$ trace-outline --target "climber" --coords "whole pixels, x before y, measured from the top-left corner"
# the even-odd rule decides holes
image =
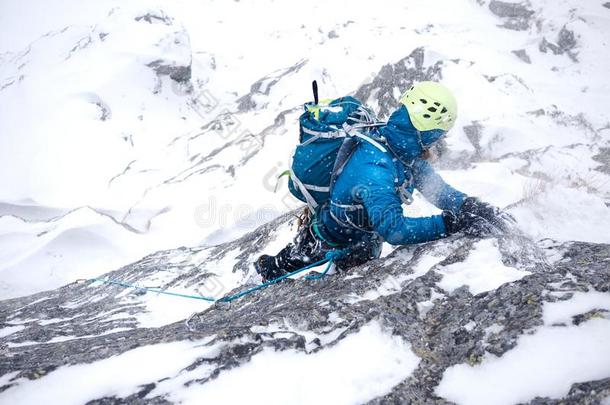
[[[324,258],[327,252],[337,249],[350,252],[334,263],[343,270],[379,257],[383,241],[396,245],[413,244],[436,240],[460,232],[476,236],[506,231],[514,220],[510,215],[491,205],[461,192],[446,184],[426,159],[429,149],[451,129],[457,117],[457,104],[455,98],[444,85],[434,82],[421,82],[413,85],[401,97],[399,106],[384,125],[354,125],[358,130],[350,136],[352,146],[346,152],[344,139],[337,155],[349,155],[339,163],[333,154],[332,180],[327,188],[311,186],[291,173],[291,192],[309,204],[294,241],[283,249],[275,256],[263,255],[253,265],[265,282]],[[314,86],[315,102],[306,104],[306,113],[301,118],[302,128],[306,118],[329,122],[341,105],[358,105],[347,112],[352,117],[356,114],[370,116],[371,112],[350,96],[329,103],[327,116],[317,100],[317,88]],[[426,217],[409,217],[403,215],[402,203],[410,203],[413,190],[418,190],[427,200],[442,210],[442,214]],[[326,139],[326,146],[332,137],[306,128],[305,133]],[[313,145],[317,139],[304,140],[302,133],[301,145]],[[315,192],[327,190],[329,194],[323,198]],[[293,161],[293,169],[298,156],[298,146]],[[306,158],[311,159],[312,153],[309,149]],[[361,118],[346,122],[362,122]]]

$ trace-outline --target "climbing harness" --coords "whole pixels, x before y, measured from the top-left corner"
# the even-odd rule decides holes
[[[323,272],[317,275],[309,275],[304,278],[308,280],[318,280],[324,278],[336,260],[344,256],[347,252],[343,250],[332,250],[327,252],[324,258],[299,269],[245,290],[231,295],[219,298],[185,294],[168,291],[158,288],[143,287],[118,280],[96,278],[76,280],[79,282],[88,281],[120,286],[126,288],[133,288],[140,291],[149,292],[189,299],[194,299],[218,303],[227,302],[231,302],[235,300],[267,287],[292,276],[302,272],[326,263],[327,265]]]

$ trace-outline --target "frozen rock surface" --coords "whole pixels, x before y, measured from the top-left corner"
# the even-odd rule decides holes
[[[490,11],[499,17],[504,18],[504,23],[501,27],[519,31],[528,29],[531,24],[531,19],[535,12],[529,8],[528,2],[508,2],[492,0],[489,4]]]
[[[0,396],[10,398],[37,381],[43,382],[67,366],[90,365],[144,347],[162,343],[183,342],[188,346],[213,349],[213,354],[193,355],[178,373],[163,374],[131,388],[127,394],[97,396],[93,391],[89,403],[169,403],[173,394],[164,390],[169,380],[174,380],[176,389],[190,390],[197,386],[205,386],[269,351],[313,354],[331,350],[372,322],[378,323],[390,334],[408,343],[419,361],[412,374],[397,383],[386,393],[374,399],[371,403],[449,403],[434,392],[447,368],[462,364],[475,367],[490,356],[501,358],[517,348],[520,339],[544,328],[543,309],[546,304],[569,300],[576,293],[610,293],[610,245],[573,242],[557,244],[547,241],[542,250],[519,234],[479,241],[462,237],[397,249],[386,257],[318,281],[290,280],[247,296],[230,304],[213,305],[183,320],[156,327],[142,327],[138,319],[147,310],[146,301],[167,299],[154,293],[95,283],[75,283],[56,290],[2,302],[1,329],[14,328],[12,333],[0,339],[3,349],[0,372],[3,377]],[[188,258],[206,256],[205,263],[211,263],[231,257],[234,261],[233,272],[247,278],[251,270],[248,265],[260,245],[274,240],[277,229],[291,217],[286,215],[233,242],[210,248],[186,248],[156,253],[103,277],[149,286],[150,273],[166,274],[165,281],[155,287],[175,291],[194,290],[218,276],[204,263],[194,267]],[[498,249],[500,263],[522,273],[521,278],[475,296],[470,293],[467,283],[449,293],[439,286],[444,268],[467,261],[482,242]],[[563,398],[531,398],[533,404],[569,404],[592,403],[610,395],[610,378],[591,381],[575,381]],[[610,329],[610,308],[599,307],[573,314],[570,322],[552,325],[557,329],[579,327],[595,321],[602,322]]]

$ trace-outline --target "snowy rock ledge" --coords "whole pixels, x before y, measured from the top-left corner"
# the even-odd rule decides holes
[[[253,403],[369,403],[552,404],[598,403],[610,397],[610,245],[574,242],[556,244],[546,240],[541,248],[519,235],[479,240],[458,237],[395,250],[390,255],[344,273],[336,274],[319,281],[290,280],[222,306],[95,283],[75,283],[52,291],[0,302],[0,401],[8,403],[114,404],[119,403],[235,403],[241,399]],[[233,242],[211,247],[185,248],[160,252],[104,276],[143,286],[165,288],[169,291],[221,296],[258,280],[248,263],[262,251],[275,250],[288,230],[291,215],[286,215]]]

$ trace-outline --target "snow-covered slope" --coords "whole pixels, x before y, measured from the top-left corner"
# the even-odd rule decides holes
[[[0,67],[0,149],[2,214],[26,218],[31,234],[52,217],[59,227],[70,228],[75,224],[63,214],[85,207],[110,215],[107,227],[114,228],[120,242],[111,247],[103,236],[88,249],[62,253],[61,242],[47,252],[48,262],[35,260],[43,241],[32,241],[15,230],[1,239],[3,250],[23,252],[10,260],[11,267],[27,268],[28,277],[39,280],[27,287],[5,274],[2,296],[7,297],[58,286],[67,280],[53,277],[54,257],[62,255],[67,263],[85,263],[92,255],[112,266],[129,262],[158,249],[231,240],[297,205],[284,189],[274,194],[275,177],[287,167],[301,103],[310,98],[309,82],[318,79],[323,97],[354,93],[385,115],[395,106],[398,95],[414,79],[441,78],[455,91],[460,103],[460,116],[439,166],[447,169],[443,174],[455,186],[498,205],[512,207],[523,228],[536,238],[609,241],[608,110],[608,8],[597,2],[543,1],[517,4],[463,0],[432,7],[426,2],[389,2],[382,6],[354,2],[308,3],[307,12],[295,12],[293,5],[273,2],[168,2],[152,6],[147,2],[96,2],[95,8],[82,2],[3,4]],[[22,217],[23,205],[31,212],[58,212],[55,216]],[[424,203],[410,208],[412,215],[429,212]],[[80,265],[83,277],[99,270],[96,266]]]
[[[431,296],[414,306],[422,317],[431,310],[442,313],[447,298],[464,291],[502,296],[502,285],[518,286],[523,277],[541,277],[547,290],[552,282],[530,268],[515,266],[495,240],[482,240],[463,248],[472,254],[434,268],[460,247],[452,240],[431,244],[421,261],[388,259],[377,267],[379,279],[364,281],[361,292],[347,276],[334,281],[348,307],[367,301],[375,302],[371,315],[354,314],[347,333],[323,341],[318,356],[309,355],[311,342],[328,331],[309,325],[295,327],[306,343],[295,337],[288,346],[276,345],[224,377],[225,361],[186,377],[179,372],[196,358],[230,356],[234,342],[220,350],[211,335],[227,333],[221,317],[201,340],[177,322],[207,307],[206,303],[105,288],[98,286],[56,289],[78,279],[99,276],[116,269],[122,279],[187,293],[219,295],[257,280],[248,263],[261,252],[274,253],[292,238],[287,221],[269,222],[300,205],[275,178],[287,168],[302,102],[310,100],[310,80],[318,80],[323,98],[353,93],[386,117],[396,105],[399,95],[413,80],[440,79],[456,92],[460,108],[458,122],[433,162],[446,180],[457,188],[511,211],[522,230],[555,257],[590,270],[607,268],[604,246],[572,242],[610,243],[610,115],[609,50],[610,4],[601,1],[533,0],[518,3],[484,0],[337,2],[218,1],[54,1],[0,3],[0,217],[0,300],[51,290],[46,294],[0,303],[0,332],[11,356],[1,368],[0,387],[20,381],[5,391],[8,398],[29,402],[38,401],[22,378],[51,372],[48,378],[64,378],[84,372],[97,374],[111,390],[84,389],[77,397],[53,397],[63,404],[108,396],[136,401],[137,386],[173,376],[150,396],[177,402],[226,394],[228,385],[249,381],[270,363],[279,368],[291,362],[311,371],[340,361],[366,344],[396,353],[384,363],[363,359],[388,371],[328,368],[336,374],[353,370],[329,402],[363,402],[386,394],[398,402],[433,394],[458,403],[514,403],[538,396],[560,398],[572,387],[578,401],[577,383],[610,377],[610,372],[556,373],[541,381],[525,373],[498,392],[490,379],[485,389],[468,390],[474,380],[505,377],[549,340],[559,341],[531,363],[532,371],[552,363],[583,370],[607,354],[596,346],[606,321],[607,300],[607,280],[574,281],[562,311],[544,303],[535,309],[536,333],[530,336],[521,329],[501,351],[489,351],[479,343],[498,332],[492,324],[473,327],[465,317],[454,323],[477,335],[477,368],[470,369],[463,356],[444,363],[425,392],[404,397],[399,386],[411,388],[429,380],[408,377],[428,356],[411,335],[387,331],[395,324],[380,316],[397,294],[408,294],[435,273]],[[136,340],[134,354],[120,345],[94,359],[104,362],[87,371],[77,369],[94,358],[56,358],[38,371],[28,365],[26,343],[43,356],[75,349],[69,341],[84,337],[84,351],[123,337]],[[117,379],[106,371],[147,358],[152,351],[175,360],[164,369],[151,369],[149,374]],[[209,372],[220,376],[215,383],[182,393],[179,386]],[[579,249],[596,252],[594,263],[576,263],[565,254]],[[553,359],[576,343],[593,348],[578,358]],[[415,217],[438,211],[421,199],[404,210]],[[303,402],[324,401],[283,379],[286,392],[301,392]],[[584,397],[609,390],[603,381],[582,388]],[[314,295],[324,283],[315,283],[306,310],[328,299]],[[589,322],[572,321],[594,309],[602,315]],[[379,382],[379,391],[362,390],[362,378]],[[257,329],[270,313],[262,311],[248,326]],[[346,326],[329,315],[329,331]],[[21,305],[33,305],[31,315],[18,317]],[[400,264],[389,279],[381,277],[395,261]],[[55,385],[32,376],[36,389]],[[259,331],[242,339],[264,340],[267,332]],[[268,230],[269,223],[279,228],[272,238],[261,237]],[[46,314],[48,302],[51,296],[58,316]],[[279,286],[285,297],[302,289]],[[257,314],[259,302],[239,311]],[[541,390],[529,390],[527,381],[538,381]],[[292,362],[279,352],[294,349]],[[557,283],[569,283],[569,270]],[[281,293],[271,308],[282,307]],[[498,402],[488,401],[497,392]]]
[[[512,404],[530,401],[534,404],[591,404],[610,397],[610,294],[609,245],[574,242],[547,244],[543,250],[518,234],[475,241],[458,235],[438,242],[400,248],[386,257],[322,280],[287,281],[228,304],[181,298],[96,282],[74,283],[49,292],[1,302],[6,311],[0,330],[0,399],[8,403],[239,403],[407,403]],[[110,279],[181,293],[219,297],[245,288],[259,281],[248,263],[262,250],[269,250],[286,238],[292,216],[288,213],[237,240],[213,247],[185,248],[159,252],[104,276]],[[70,381],[74,389],[62,389],[64,381]]]

